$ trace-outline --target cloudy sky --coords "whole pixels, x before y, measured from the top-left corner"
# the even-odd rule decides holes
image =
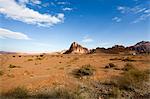
[[[75,41],[89,48],[102,47],[110,47],[116,44],[122,44],[126,46],[131,45],[143,40],[147,40],[150,41],[150,22],[149,24],[150,18],[150,0],[0,0],[0,50],[7,51],[30,52],[44,52],[59,51],[68,48],[73,41]]]

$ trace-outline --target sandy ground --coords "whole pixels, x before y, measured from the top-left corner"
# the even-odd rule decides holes
[[[117,65],[117,68],[123,68],[123,67],[126,62],[119,60],[111,60],[109,59],[116,58],[122,58],[129,57],[135,60],[137,60],[132,62],[132,63],[136,68],[141,69],[141,70],[150,68],[150,55],[141,55],[133,56],[121,55],[101,54],[78,55],[45,55],[41,58],[40,55],[25,55],[10,54],[6,55],[0,55],[0,69],[3,73],[4,74],[0,76],[0,90],[3,92],[7,91],[18,86],[24,86],[29,89],[34,90],[36,90],[43,87],[50,87],[58,85],[62,86],[66,86],[72,88],[81,83],[81,81],[73,76],[72,73],[73,70],[79,68],[83,65],[89,64],[95,68],[96,70],[93,76],[90,76],[90,80],[105,80],[119,75],[123,72],[121,70],[107,69],[103,68],[109,63],[113,63]],[[14,68],[9,68],[10,64],[13,65],[18,66]],[[85,78],[84,81],[88,81]]]

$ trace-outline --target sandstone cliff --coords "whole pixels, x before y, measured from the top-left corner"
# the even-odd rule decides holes
[[[83,47],[77,43],[75,42],[73,42],[70,47],[68,51],[67,49],[66,53],[65,51],[64,54],[84,54],[89,53],[89,50],[87,48]]]

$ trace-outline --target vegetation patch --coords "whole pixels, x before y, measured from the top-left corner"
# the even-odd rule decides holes
[[[112,68],[117,66],[113,63],[109,63],[104,67],[107,68]]]
[[[11,64],[10,63],[9,68],[20,68],[20,66],[16,66]]]
[[[8,77],[13,78],[16,76],[13,74],[7,74]]]
[[[40,57],[43,57],[45,55],[40,55]]]
[[[80,58],[77,57],[73,58],[73,60],[80,60],[78,59]]]
[[[124,89],[129,89],[134,90],[135,88],[142,87],[143,83],[143,82],[147,82],[149,79],[149,72],[147,71],[141,71],[137,69],[132,69],[134,68],[127,70],[129,71],[124,72],[123,76],[118,78],[117,82],[117,86],[118,84],[119,88]]]
[[[126,99],[130,98],[137,99],[149,99],[150,93],[149,87],[150,87],[149,83],[150,81],[149,77],[150,73],[150,70],[140,70],[135,68],[131,63],[127,63],[122,70],[124,70],[124,71],[121,76],[117,76],[103,82],[100,82],[102,81],[92,83],[94,89],[93,89],[96,96],[101,98],[104,99]]]
[[[66,88],[56,88],[50,89],[44,90],[46,89],[42,90],[44,89],[39,89],[38,92],[31,92],[25,88],[23,87],[18,87],[16,88],[15,88],[5,93],[3,93],[1,97],[4,97],[4,99],[17,99],[15,98],[20,99],[84,99],[81,95],[77,94],[78,93],[72,90],[70,90]]]
[[[43,58],[37,57],[36,60],[43,60]]]
[[[0,70],[0,75],[1,77],[4,73],[3,70]]]
[[[33,61],[33,59],[29,59],[26,61]]]
[[[135,61],[135,60],[129,57],[127,57],[123,59],[121,60],[127,62],[131,62]]]
[[[43,91],[45,92],[40,92],[35,95],[35,98],[39,98],[42,99],[40,98],[44,99],[42,98],[46,99],[44,98],[48,99],[46,98],[55,99],[83,99],[82,96],[79,95],[75,92],[66,88],[53,88],[55,89],[48,91],[50,92]]]
[[[73,74],[77,77],[90,76],[94,74],[95,69],[89,64],[90,65],[84,65],[80,68],[73,71]]]
[[[132,63],[126,63],[124,67],[123,66],[122,70],[127,71],[134,69],[135,69],[135,68]]]
[[[13,89],[8,91],[8,92],[3,94],[3,96],[8,97],[21,98],[27,97],[29,92],[26,88],[22,87],[17,87]]]
[[[108,59],[111,60],[123,60],[120,58],[115,57],[115,58]]]
[[[68,62],[69,64],[77,61],[78,60],[80,59],[77,57],[75,57]]]

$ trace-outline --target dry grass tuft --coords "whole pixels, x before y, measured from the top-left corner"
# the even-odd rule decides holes
[[[8,97],[20,98],[24,98],[28,96],[28,92],[29,93],[27,89],[23,87],[17,87],[13,89],[8,91],[8,92],[3,94],[3,96]]]
[[[20,66],[16,66],[11,64],[10,63],[9,68],[20,68]]]
[[[75,75],[77,77],[90,76],[94,74],[95,69],[89,64],[90,65],[84,65],[80,68],[73,71],[73,75]]]
[[[106,65],[105,68],[112,68],[117,66],[113,63],[110,63]]]
[[[4,73],[3,70],[0,70],[0,75],[1,77]]]

